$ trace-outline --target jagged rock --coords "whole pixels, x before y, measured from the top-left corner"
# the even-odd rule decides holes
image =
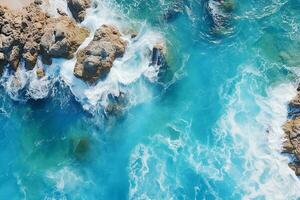
[[[77,54],[77,60],[74,71],[74,75],[79,78],[89,83],[94,83],[100,78],[105,77],[110,70],[112,66],[115,59],[123,56],[125,49],[126,43],[122,38],[121,40],[121,35],[117,28],[113,26],[106,25],[102,25],[96,32],[93,39],[86,48],[82,49]]]
[[[4,13],[0,19],[0,24],[5,24],[1,27],[0,36],[0,52],[4,53],[5,59],[9,62],[11,67],[15,70],[18,68],[20,60],[24,58],[25,66],[31,69],[33,68],[37,59],[37,55],[39,50],[39,45],[40,39],[43,33],[41,29],[46,22],[47,17],[36,4],[32,4],[28,6],[17,12],[13,12],[5,8],[0,6],[0,13]]]
[[[11,65],[12,68],[16,71],[18,69],[20,60],[20,48],[18,46],[14,46],[11,51],[10,53],[9,60],[8,60],[10,65]]]
[[[296,176],[300,176],[300,164],[298,163],[289,163],[289,167],[295,172]]]
[[[32,70],[33,69],[35,65],[37,60],[37,55],[38,57],[37,53],[31,54],[33,53],[27,52],[25,54],[24,52],[22,56],[25,62],[25,67],[30,70]]]
[[[124,92],[120,91],[118,95],[109,94],[108,97],[108,102],[107,107],[106,105],[104,112],[105,110],[105,116],[108,117],[118,117],[122,114],[128,103],[128,99]]]
[[[290,101],[289,106],[296,107],[300,107],[300,93],[299,93]]]
[[[37,5],[42,5],[43,1],[41,0],[34,0],[34,3]]]
[[[158,44],[154,46],[152,50],[152,57],[150,66],[151,65],[164,65],[165,63],[165,54],[163,45]]]
[[[83,21],[86,14],[86,9],[90,7],[91,1],[92,0],[67,0],[67,2],[69,9],[71,12],[74,18],[77,22],[81,22]]]
[[[289,166],[294,170],[297,176],[299,176],[300,174],[300,164],[299,166],[300,160],[300,116],[296,113],[300,111],[297,111],[297,109],[295,113],[294,109],[300,106],[300,97],[299,92],[296,97],[292,99],[289,105],[289,115],[292,115],[292,118],[287,121],[283,126],[283,130],[285,134],[284,136],[283,147],[283,153],[288,153],[294,155],[295,159]]]
[[[36,70],[36,74],[38,78],[39,79],[43,78],[45,75],[44,69],[43,68],[39,68]]]
[[[62,58],[73,58],[74,54],[80,45],[85,39],[89,33],[87,29],[78,26],[71,20],[65,16],[60,17],[51,19],[50,20],[45,28],[45,32],[41,39],[41,47],[43,54],[43,56],[47,57]]]
[[[40,2],[36,1],[18,12],[14,12],[4,7],[0,6],[0,53],[4,53],[4,61],[1,63],[9,63],[12,70],[17,70],[20,61],[23,60],[26,68],[30,70],[34,68],[36,64],[38,55],[42,54],[42,60],[47,64],[51,64],[51,57],[60,58],[72,58],[78,47],[88,35],[88,31],[87,30],[76,25],[77,24],[66,16],[55,18],[50,18],[47,14],[43,12],[39,6]]]

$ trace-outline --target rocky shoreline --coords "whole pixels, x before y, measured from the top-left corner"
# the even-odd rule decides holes
[[[289,163],[289,167],[295,172],[296,176],[300,176],[300,84],[297,89],[298,92],[296,96],[289,102],[288,107],[288,118],[287,122],[283,125],[284,137],[284,139],[282,147],[283,148],[282,152],[290,155],[291,157],[291,162]]]
[[[122,36],[118,28],[112,25],[103,25],[97,29],[93,39],[85,48],[78,51],[79,47],[90,34],[89,30],[77,24],[83,21],[86,14],[86,9],[91,7],[91,0],[67,0],[67,4],[72,16],[70,17],[61,10],[57,10],[58,16],[51,16],[41,8],[45,2],[39,0],[35,0],[34,2],[18,11],[12,10],[6,7],[0,5],[0,76],[6,69],[13,74],[20,68],[24,66],[26,70],[31,70],[37,67],[36,74],[39,79],[45,76],[44,68],[51,64],[53,58],[58,58],[71,59],[76,56],[77,60],[74,70],[74,76],[84,81],[89,84],[93,84],[102,79],[108,74],[113,64],[114,60],[123,56],[126,50],[127,42],[122,39]],[[149,64],[163,65],[162,60],[164,60],[164,51],[162,47],[153,46],[152,53],[152,60]],[[42,61],[43,65],[38,67],[38,59]],[[132,35],[132,39],[137,35]]]

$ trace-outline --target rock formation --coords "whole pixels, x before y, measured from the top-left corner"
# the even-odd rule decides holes
[[[74,18],[77,22],[81,22],[83,21],[86,14],[86,9],[90,7],[91,1],[92,0],[67,0],[67,3],[70,10]]]
[[[75,76],[89,83],[94,83],[100,78],[105,77],[110,70],[112,66],[115,59],[123,56],[125,49],[126,43],[121,37],[120,33],[116,27],[107,25],[102,25],[96,32],[92,41],[89,43],[87,47],[81,50],[77,54],[77,62],[75,66],[74,73]]]
[[[150,65],[157,65],[162,66],[166,64],[165,58],[165,54],[163,45],[157,44],[153,47],[152,52],[152,56]]]
[[[88,31],[86,29],[79,27],[72,21],[66,16],[61,16],[61,17],[49,19],[47,24],[44,29],[44,33],[41,39],[41,49],[44,57],[60,58],[64,58],[69,59],[73,57],[75,52],[88,35]]]
[[[9,64],[10,68],[16,71],[23,60],[27,69],[33,69],[37,61],[38,57],[40,54],[49,65],[51,58],[71,58],[79,46],[89,34],[87,30],[76,25],[76,23],[66,16],[52,18],[42,11],[42,10],[39,6],[40,2],[36,1],[33,3],[19,11],[12,11],[4,7],[0,6],[0,72],[2,72],[6,64]]]
[[[39,68],[36,70],[36,74],[38,78],[39,79],[43,78],[45,76],[45,72],[43,68]]]
[[[290,118],[283,126],[284,133],[285,133],[284,137],[283,148],[283,153],[287,153],[293,156],[292,162],[289,165],[295,172],[297,176],[300,176],[300,111],[300,93],[298,89],[298,93],[296,97],[290,101],[289,106],[289,113],[288,113]]]
[[[19,66],[20,60],[24,59],[26,68],[31,69],[33,68],[37,59],[38,54],[39,50],[39,43],[43,33],[42,30],[48,18],[48,16],[39,9],[37,5],[31,3],[31,5],[16,13],[12,12],[6,8],[0,6],[0,29],[0,53],[4,53],[4,58],[3,63],[5,64],[9,63],[12,69],[16,70]]]

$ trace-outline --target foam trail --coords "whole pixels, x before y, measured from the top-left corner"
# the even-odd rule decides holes
[[[273,88],[267,89],[267,97],[260,96],[257,90],[261,88],[258,82],[251,82],[254,80],[258,80],[263,77],[259,72],[250,66],[245,66],[238,83],[235,88],[235,92],[232,97],[228,96],[229,102],[226,113],[220,121],[219,125],[220,137],[225,137],[229,135],[233,141],[232,148],[234,153],[243,152],[241,158],[244,162],[240,167],[242,177],[235,177],[236,181],[244,188],[246,194],[242,199],[255,199],[263,196],[266,199],[294,199],[300,196],[299,190],[300,184],[293,172],[288,166],[288,159],[281,154],[281,148],[283,133],[281,126],[285,122],[287,114],[286,104],[295,94],[295,87],[291,84],[281,84]],[[228,168],[228,172],[233,169]]]
[[[146,196],[151,199],[164,198],[180,199],[180,195],[185,195],[185,190],[179,194],[175,191],[185,188],[186,177],[180,173],[190,168],[202,181],[194,185],[194,199],[203,199],[208,198],[206,194],[212,195],[216,199],[223,199],[224,195],[215,190],[220,183],[223,187],[233,188],[240,193],[229,194],[232,199],[293,199],[297,199],[300,194],[299,190],[300,186],[299,180],[288,166],[288,158],[281,154],[281,148],[283,133],[281,126],[285,122],[287,114],[286,107],[287,103],[295,94],[295,86],[290,83],[284,83],[268,88],[264,96],[257,91],[261,88],[259,82],[265,79],[260,72],[251,66],[243,66],[238,76],[227,83],[235,86],[233,94],[227,91],[222,91],[220,95],[225,98],[226,105],[225,112],[216,125],[213,131],[217,141],[213,146],[199,143],[201,142],[194,139],[191,130],[192,120],[178,119],[171,122],[163,129],[150,138],[144,143],[138,144],[131,154],[129,167],[130,187],[130,198],[138,199]],[[162,193],[166,196],[158,196]],[[176,165],[176,168],[169,168]]]

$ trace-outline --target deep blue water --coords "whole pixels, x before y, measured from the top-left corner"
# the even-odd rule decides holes
[[[116,69],[106,83],[95,86],[88,86],[70,77],[68,70],[75,66],[65,60],[58,60],[46,69],[51,81],[46,82],[47,87],[40,90],[48,94],[42,99],[34,100],[40,93],[30,89],[31,79],[15,94],[9,84],[8,75],[1,79],[0,98],[0,199],[184,199],[300,199],[300,181],[288,167],[288,158],[280,153],[282,132],[281,127],[286,118],[286,103],[294,96],[297,80],[300,46],[300,2],[296,0],[235,0],[231,9],[225,11],[223,18],[217,20],[208,8],[214,1],[194,0],[111,0],[98,2],[98,8],[89,9],[87,20],[82,23],[93,31],[99,24],[114,23],[126,36],[126,28],[133,29],[139,33],[137,41],[130,41],[125,58],[117,62]],[[150,57],[145,50],[161,37],[166,45],[168,68],[154,79],[141,69],[148,65]],[[103,115],[104,98],[99,94],[116,90],[126,91],[130,103],[116,116]],[[123,76],[119,73],[129,72]]]

